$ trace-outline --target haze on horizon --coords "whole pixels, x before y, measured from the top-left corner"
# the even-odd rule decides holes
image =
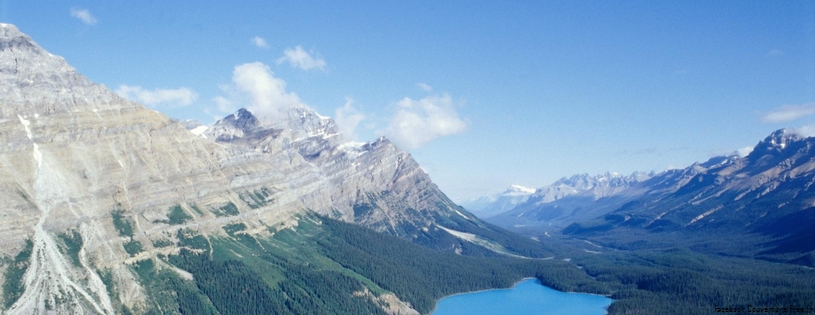
[[[457,202],[506,189],[511,183],[537,188],[574,173],[661,171],[750,147],[778,128],[791,127],[808,134],[815,128],[815,3],[807,1],[639,2],[565,2],[505,3],[484,2],[338,3],[331,2],[297,3],[121,3],[0,0],[0,22],[14,24],[48,50],[63,57],[90,79],[172,117],[210,123],[242,107],[271,112],[283,104],[304,104],[336,120],[350,140],[371,141],[383,134],[411,153],[439,186]]]

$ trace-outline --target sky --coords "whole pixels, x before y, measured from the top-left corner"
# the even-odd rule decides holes
[[[61,56],[91,80],[176,119],[197,119],[208,125],[242,107],[262,110],[289,104],[307,105],[322,115],[335,118],[348,141],[371,141],[383,135],[410,153],[445,193],[458,202],[501,191],[514,184],[540,188],[562,177],[580,173],[655,171],[684,167],[720,155],[746,151],[775,130],[787,127],[815,135],[815,1],[228,1],[40,1],[0,0],[0,22],[13,24],[48,51]]]

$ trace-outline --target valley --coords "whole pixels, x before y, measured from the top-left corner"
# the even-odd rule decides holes
[[[608,314],[709,314],[716,306],[813,307],[815,280],[813,193],[810,188],[815,179],[815,138],[802,137],[789,130],[779,130],[762,141],[745,157],[729,156],[662,173],[608,174],[575,176],[538,190],[514,186],[486,213],[495,214],[483,220],[449,199],[412,156],[384,137],[368,142],[344,141],[337,122],[300,103],[281,107],[271,114],[242,108],[210,125],[178,121],[118,95],[82,76],[64,58],[51,54],[11,24],[0,24],[0,200],[0,257],[3,314],[429,314],[441,298],[457,293],[508,287],[526,277],[559,291],[601,294],[614,300]]]

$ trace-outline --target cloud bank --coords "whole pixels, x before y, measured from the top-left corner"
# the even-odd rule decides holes
[[[754,147],[749,146],[747,147],[741,148],[736,150],[735,153],[736,154],[740,157],[745,157],[751,153],[753,151]]]
[[[227,95],[214,97],[213,101],[219,112],[226,114],[232,113],[240,107],[244,107],[257,116],[264,117],[273,121],[277,121],[286,117],[285,110],[294,107],[309,107],[303,103],[295,93],[286,91],[286,84],[284,80],[275,77],[269,66],[260,62],[240,64],[233,69],[232,84],[221,86],[221,90]]]
[[[308,107],[300,101],[298,96],[294,93],[286,91],[286,84],[284,80],[276,77],[267,65],[259,62],[238,65],[233,72],[233,83],[238,90],[245,93],[249,96],[249,103],[246,107],[254,114],[274,118],[280,118],[282,110],[297,106]]]
[[[761,121],[767,123],[784,123],[815,114],[815,103],[807,103],[809,104],[795,105],[785,105],[773,111],[766,113],[761,117]]]
[[[170,89],[159,89],[148,90],[138,86],[120,85],[114,92],[119,96],[153,107],[165,106],[166,107],[182,107],[190,105],[198,98],[198,94],[188,88]]]
[[[286,48],[283,54],[285,55],[276,60],[277,64],[288,63],[293,67],[305,70],[309,70],[314,69],[323,70],[326,65],[325,60],[319,57],[312,57],[313,51],[311,53],[307,52],[300,46],[296,46],[295,48]]]
[[[97,19],[86,9],[71,8],[70,11],[70,15],[75,18],[79,19],[82,22],[87,25],[93,25],[97,23]]]
[[[398,108],[384,132],[384,134],[406,150],[415,149],[437,138],[451,135],[465,131],[467,127],[466,123],[460,119],[453,101],[448,94],[442,95],[433,95],[417,100],[405,98],[397,103]]]
[[[348,140],[356,140],[356,136],[355,131],[360,122],[365,119],[366,116],[353,107],[353,100],[349,98],[346,98],[345,106],[336,108],[334,120],[343,136]]]

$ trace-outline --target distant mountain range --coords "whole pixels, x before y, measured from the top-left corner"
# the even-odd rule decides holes
[[[748,157],[720,157],[683,169],[654,174],[574,176],[536,190],[517,186],[476,206],[494,222],[527,234],[522,236],[483,221],[448,199],[411,156],[384,137],[365,143],[343,142],[334,121],[305,106],[284,106],[272,117],[243,108],[211,125],[176,120],[121,97],[81,75],[62,58],[46,51],[12,25],[0,24],[0,208],[0,310],[5,314],[429,314],[438,299],[451,294],[510,286],[524,277],[535,277],[554,289],[615,295],[609,313],[625,314],[644,310],[649,314],[680,313],[692,306],[697,314],[709,313],[711,305],[722,300],[783,305],[809,303],[811,283],[797,280],[810,274],[809,269],[750,261],[745,270],[730,272],[729,258],[692,258],[717,264],[688,263],[685,248],[733,256],[749,256],[813,266],[815,140],[781,129],[759,143]],[[783,274],[752,277],[755,270],[779,271]],[[618,254],[629,249],[659,249],[672,250]],[[704,301],[695,293],[706,287]]]
[[[637,248],[685,242],[711,252],[808,262],[815,247],[815,163],[815,138],[804,137],[789,128],[774,132],[757,144],[749,155],[742,157],[736,155],[715,157],[703,163],[696,163],[684,169],[675,169],[656,174],[637,173],[627,176],[611,173],[595,176],[577,175],[559,180],[553,184],[539,189],[524,201],[498,214],[487,218],[492,223],[530,235],[539,236],[559,231],[567,235],[585,237],[623,248]]]
[[[474,200],[462,202],[461,206],[481,218],[487,218],[505,212],[514,208],[518,205],[528,200],[536,191],[534,188],[529,188],[519,185],[513,185],[504,192],[497,194],[484,196]]]
[[[557,218],[573,214],[574,207],[588,206],[600,199],[604,199],[626,193],[632,185],[653,177],[653,173],[636,172],[627,176],[612,172],[598,175],[580,174],[562,178],[550,185],[535,189],[514,185],[502,194],[482,197],[472,202],[462,203],[462,206],[482,218],[489,218],[489,221],[505,225],[515,226],[534,225],[544,221],[548,224],[557,221]],[[543,209],[552,206],[551,210]],[[591,217],[590,212],[585,215]]]

